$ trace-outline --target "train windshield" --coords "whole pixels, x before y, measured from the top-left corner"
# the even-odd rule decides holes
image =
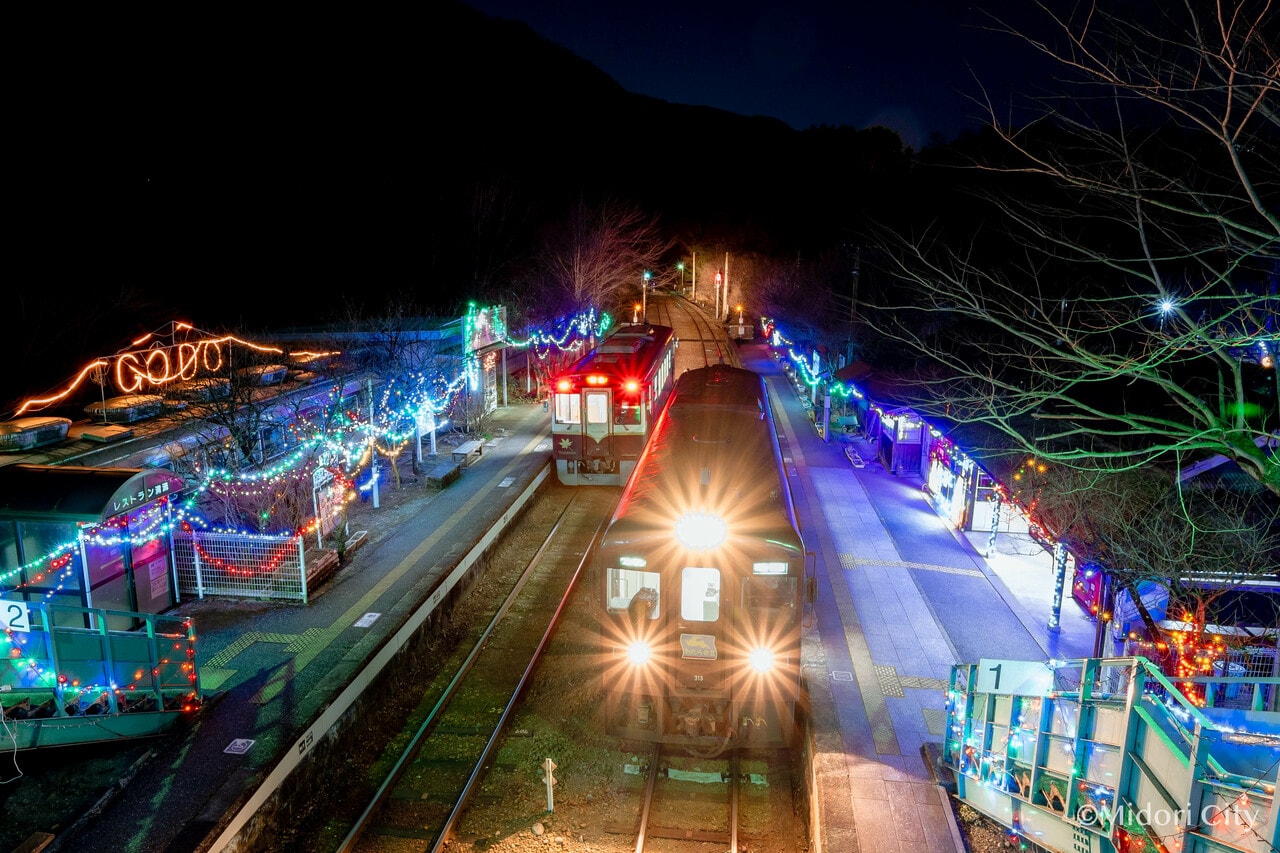
[[[758,624],[788,623],[796,618],[797,586],[797,578],[785,576],[751,576],[743,580],[743,603],[749,616]]]
[[[610,567],[607,571],[607,592],[608,610],[613,613],[631,609],[633,605],[647,608],[647,616],[651,619],[657,619],[659,615],[660,591],[661,579],[659,573],[642,570]]]
[[[555,415],[556,422],[564,424],[576,424],[581,422],[581,397],[575,393],[558,393],[554,395]]]
[[[642,419],[640,406],[635,404],[629,404],[624,402],[615,406],[614,424],[619,425],[634,426],[640,424]]]
[[[680,601],[681,619],[687,622],[713,622],[718,619],[719,613],[721,578],[719,569],[707,567],[685,567],[682,572]]]

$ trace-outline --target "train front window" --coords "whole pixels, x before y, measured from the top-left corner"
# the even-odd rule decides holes
[[[585,394],[586,418],[587,424],[607,424],[609,420],[610,409],[608,392],[589,392]]]
[[[720,570],[709,567],[686,567],[682,570],[681,583],[681,620],[688,622],[713,622],[718,620],[721,582]]]
[[[789,576],[750,576],[743,580],[743,606],[752,619],[758,624],[790,623],[796,618],[797,592],[797,579]]]
[[[615,425],[632,426],[636,426],[640,425],[642,416],[642,411],[639,405],[622,402],[615,407],[614,421]]]
[[[555,413],[556,422],[562,424],[577,424],[581,422],[581,400],[578,394],[558,393],[554,395]]]
[[[638,608],[645,607],[649,619],[657,619],[659,615],[660,593],[661,580],[659,573],[634,569],[609,567],[606,575],[608,611],[612,613],[630,610],[634,604]]]

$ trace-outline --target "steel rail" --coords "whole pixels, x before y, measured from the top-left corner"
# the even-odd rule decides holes
[[[377,791],[337,849],[346,853],[350,853],[402,777],[406,768],[419,751],[423,741],[431,732],[441,714],[448,706],[488,643],[490,637],[503,620],[555,539],[557,533],[582,495],[574,494],[547,535],[478,639],[399,757]],[[574,588],[589,554],[589,549],[576,568],[548,629],[534,653],[495,728],[495,734],[501,731],[509,713],[524,687],[567,600]],[[482,767],[492,748],[487,747],[477,766]],[[457,811],[456,806],[445,825],[446,829],[451,826]],[[437,840],[448,834],[443,829]]]
[[[652,804],[661,761],[661,743],[654,743],[650,758],[650,765],[643,797],[636,842],[635,853],[644,853]]]

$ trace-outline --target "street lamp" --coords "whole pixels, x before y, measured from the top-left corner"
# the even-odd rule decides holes
[[[641,307],[641,303],[636,303],[633,307],[633,324],[639,323],[639,314]]]
[[[647,270],[643,271],[642,284],[642,317],[647,317],[647,291],[649,286],[649,282],[651,278],[651,272]]]
[[[685,267],[682,261],[678,261],[677,264],[677,268],[681,274],[681,295],[684,296],[684,273]]]

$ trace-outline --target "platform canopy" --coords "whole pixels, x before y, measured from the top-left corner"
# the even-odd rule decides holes
[[[169,471],[161,469],[101,468],[78,466],[49,466],[30,464],[15,464],[0,467],[0,520],[27,520],[98,523],[162,497],[175,495],[183,488],[183,480]]]

